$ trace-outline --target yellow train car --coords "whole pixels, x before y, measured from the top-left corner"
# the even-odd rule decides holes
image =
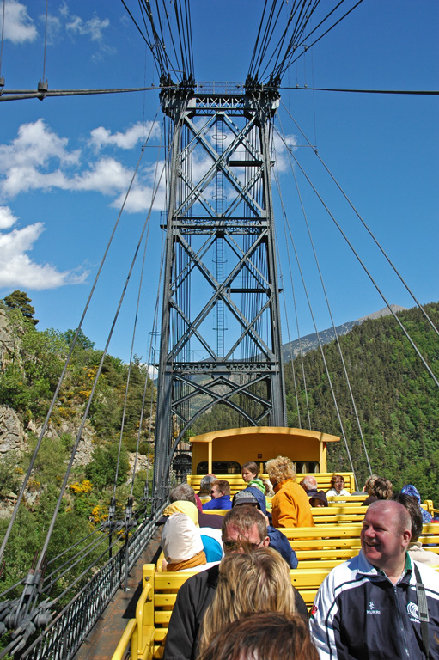
[[[191,438],[192,450],[192,475],[198,475],[211,473],[220,474],[240,474],[242,464],[248,461],[255,461],[259,466],[260,475],[266,472],[264,463],[280,454],[289,457],[295,465],[297,473],[326,473],[327,449],[327,443],[338,442],[340,438],[320,431],[316,431],[286,427],[251,426],[217,431],[213,431]]]

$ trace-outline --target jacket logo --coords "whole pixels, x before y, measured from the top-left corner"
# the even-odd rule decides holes
[[[407,605],[407,611],[410,617],[416,620],[417,621],[419,621],[418,605],[417,604],[413,602],[409,602]]]
[[[381,614],[381,612],[378,608],[377,610],[375,604],[373,601],[370,601],[368,605],[368,610],[367,608],[366,614],[370,614],[374,615]]]

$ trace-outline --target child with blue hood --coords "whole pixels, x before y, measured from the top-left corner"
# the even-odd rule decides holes
[[[432,521],[432,517],[430,513],[421,507],[421,500],[420,493],[414,485],[409,484],[404,486],[401,490],[401,493],[414,497],[417,501],[419,505],[422,515],[424,524]]]

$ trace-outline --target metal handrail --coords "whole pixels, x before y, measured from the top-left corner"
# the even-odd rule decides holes
[[[141,595],[137,603],[136,611],[137,637],[137,655],[132,655],[133,658],[143,658],[145,647],[150,640],[145,641],[144,612],[144,604],[150,600],[149,596],[152,589],[150,583],[146,583],[144,587]]]
[[[131,619],[127,624],[124,631],[122,636],[119,641],[118,645],[115,651],[112,656],[112,660],[124,660],[126,653],[126,649],[130,641],[131,643],[131,657],[136,657],[135,652],[137,655],[137,648],[135,650],[133,647],[132,639],[134,635],[137,630],[137,619]]]

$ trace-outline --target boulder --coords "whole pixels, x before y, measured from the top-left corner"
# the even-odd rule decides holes
[[[0,406],[0,455],[10,451],[16,451],[21,452],[26,448],[25,437],[23,426],[19,418],[13,409],[7,406]]]
[[[0,308],[0,370],[4,369],[8,363],[12,362],[14,355],[18,349],[18,340],[13,335],[10,326],[7,314],[4,310]]]

